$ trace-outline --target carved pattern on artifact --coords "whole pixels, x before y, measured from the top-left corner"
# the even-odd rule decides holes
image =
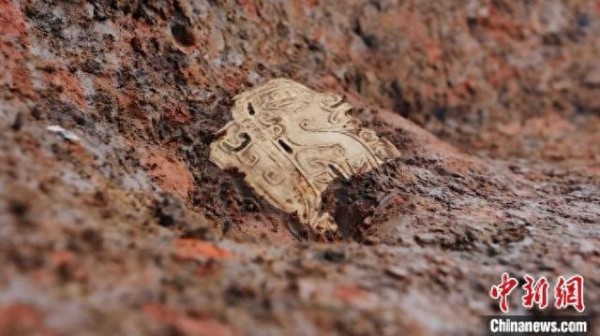
[[[397,157],[401,154],[388,140],[378,137],[374,131],[362,127],[361,122],[347,114],[352,107],[339,96],[315,92],[302,85],[288,79],[274,79],[261,86],[254,88],[235,97],[235,103],[232,109],[233,120],[220,131],[223,135],[211,144],[211,160],[222,169],[235,168],[244,173],[246,182],[260,195],[276,207],[291,214],[295,213],[301,222],[318,231],[336,230],[337,226],[330,214],[321,212],[321,196],[331,181],[338,177],[346,178],[374,169],[386,161]]]

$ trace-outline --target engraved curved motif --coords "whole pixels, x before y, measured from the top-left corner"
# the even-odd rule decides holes
[[[273,185],[279,185],[284,181],[284,177],[282,176],[280,172],[269,170],[270,171],[265,171],[263,174],[264,179],[270,184]]]
[[[346,160],[344,149],[338,145],[334,145],[332,146],[325,146],[313,148],[306,148],[298,152],[295,157],[300,166],[312,177],[321,175],[324,173],[332,179],[336,177],[336,171],[332,171],[332,167],[343,175],[344,178],[349,178],[352,174],[350,166]]]
[[[239,152],[250,144],[251,140],[249,134],[242,130],[242,128],[237,124],[232,124],[232,126],[227,129],[227,137],[220,142],[220,146],[227,152]],[[232,136],[229,135],[232,134]]]
[[[280,122],[281,122],[281,117],[276,115],[275,111],[261,111],[258,115],[257,113],[256,119],[263,125],[268,126],[276,124]]]
[[[357,148],[353,148],[352,152],[363,152],[370,157],[369,161],[372,162],[373,168],[382,163],[382,159],[375,153],[374,146],[379,144],[369,144],[359,135],[345,130],[341,130],[336,127],[312,127],[308,124],[312,121],[305,119],[300,123],[300,128],[309,132],[318,133],[324,133],[329,134],[334,133],[339,134],[338,140],[341,144],[350,140],[352,141],[345,147],[355,147],[356,145],[360,146],[363,150],[358,150]],[[355,157],[363,157],[360,154],[356,154]]]
[[[238,159],[243,163],[251,167],[255,166],[259,161],[260,157],[256,152],[252,150],[252,146],[250,146],[241,152],[239,152]]]
[[[271,134],[274,138],[278,138],[285,134],[285,129],[283,126],[276,124],[277,125],[272,125],[269,129],[271,133]]]

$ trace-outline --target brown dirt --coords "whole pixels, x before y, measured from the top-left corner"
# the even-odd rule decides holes
[[[600,305],[600,2],[591,0],[555,1],[300,1],[278,2],[230,1],[31,1],[0,0],[0,266],[0,335],[135,334],[230,335],[252,334],[453,335],[481,334],[482,315],[495,313],[497,305],[486,294],[504,270],[519,278],[526,273],[551,278],[578,273],[585,277],[586,312],[597,321]],[[318,90],[340,93],[357,107],[352,113],[402,151],[402,157],[360,177],[332,184],[324,200],[340,226],[340,237],[316,237],[298,225],[298,221],[257,197],[236,172],[222,171],[208,161],[208,147],[216,131],[229,121],[233,95],[274,77],[288,77]],[[58,124],[82,139],[73,142],[45,127]],[[525,313],[512,296],[513,311]]]

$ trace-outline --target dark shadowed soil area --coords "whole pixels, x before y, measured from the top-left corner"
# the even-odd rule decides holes
[[[498,312],[498,303],[487,294],[504,271],[519,279],[526,274],[551,278],[581,274],[585,279],[585,311],[600,329],[600,47],[600,1],[418,0],[335,1],[109,0],[0,0],[0,335],[481,335],[483,316]],[[364,175],[334,182],[324,195],[324,205],[340,226],[337,236],[318,236],[303,228],[294,217],[278,210],[255,194],[237,171],[223,171],[209,161],[209,146],[218,130],[231,120],[233,96],[270,78],[287,77],[319,91],[341,94],[356,107],[351,114],[394,144],[403,155]],[[510,296],[511,312],[526,314],[565,314],[575,310],[524,311],[518,294]]]

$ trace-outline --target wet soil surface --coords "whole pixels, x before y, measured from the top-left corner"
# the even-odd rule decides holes
[[[479,335],[483,316],[499,310],[487,293],[505,271],[518,278],[526,274],[553,279],[578,273],[584,276],[586,312],[599,324],[600,300],[600,3],[596,1],[345,1],[120,1],[0,0],[0,335],[154,334],[159,335],[304,335],[327,334],[370,335]],[[207,150],[217,131],[231,119],[232,97],[248,88],[274,77],[289,77],[316,90],[339,93],[356,107],[351,114],[397,146],[402,157],[366,174],[331,184],[323,203],[341,228],[335,236],[317,236],[255,194],[236,171],[222,171],[209,161]],[[510,311],[523,314],[560,314],[564,310],[524,311],[518,295],[512,295]]]

